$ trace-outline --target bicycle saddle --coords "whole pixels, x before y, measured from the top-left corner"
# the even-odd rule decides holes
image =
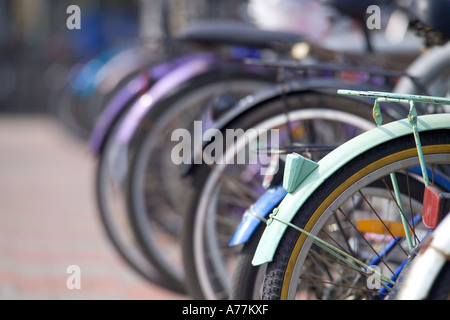
[[[305,39],[300,35],[295,33],[280,31],[261,30],[256,27],[242,23],[227,21],[201,21],[187,26],[176,38],[182,41],[194,42],[209,45],[216,45],[220,44],[227,45],[236,45],[257,48],[271,48],[280,50],[284,49],[289,50],[293,44],[303,41]]]

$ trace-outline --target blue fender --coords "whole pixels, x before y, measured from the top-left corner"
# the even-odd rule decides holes
[[[287,192],[281,185],[274,188],[269,189],[245,212],[243,217],[232,238],[229,243],[230,246],[234,246],[246,243],[251,237],[254,232],[261,222],[263,222],[269,214],[282,200],[286,196]]]
[[[407,119],[403,119],[373,129],[364,133],[345,143],[320,160],[317,167],[300,184],[292,193],[287,194],[278,207],[276,215],[278,219],[271,222],[264,231],[259,243],[252,262],[255,266],[271,262],[280,241],[288,225],[276,220],[286,221],[290,222],[297,212],[309,197],[323,182],[347,163],[364,152],[383,143],[411,133],[412,129]],[[419,132],[432,129],[446,129],[450,128],[450,114],[433,114],[433,115],[418,116],[418,126]]]
[[[103,67],[115,57],[129,48],[126,46],[120,46],[111,48],[102,52],[87,62],[82,66],[77,65],[71,72],[69,78],[73,75],[74,71],[76,74],[73,79],[74,80],[69,80],[73,93],[77,96],[81,98],[87,98],[91,96],[95,91],[97,87],[98,83],[98,74]]]

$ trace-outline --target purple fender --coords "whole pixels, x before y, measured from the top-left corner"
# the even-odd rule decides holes
[[[163,62],[143,71],[126,85],[120,89],[106,106],[99,118],[89,140],[89,150],[93,155],[97,155],[100,153],[107,136],[116,120],[122,113],[129,103],[136,97],[145,93],[153,83],[161,79],[175,69],[198,59],[198,55],[193,55],[191,56],[185,56],[170,62]]]
[[[119,91],[108,104],[100,116],[91,135],[88,146],[91,153],[97,156],[101,151],[101,149],[107,135],[115,120],[126,106],[136,95],[144,93],[150,84],[152,73],[150,69],[141,73],[122,88]]]
[[[180,65],[165,75],[160,79],[144,94],[134,103],[121,123],[116,135],[115,134],[114,141],[120,145],[128,143],[131,139],[140,122],[151,108],[174,89],[178,86],[198,75],[206,72],[211,69],[216,65],[217,59],[213,53],[202,53],[191,57],[189,61]]]

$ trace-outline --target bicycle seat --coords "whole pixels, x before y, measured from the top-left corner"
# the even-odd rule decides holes
[[[441,32],[450,37],[450,0],[414,0],[409,8],[411,13],[419,20],[428,26],[432,28],[437,31]]]
[[[182,41],[191,42],[209,45],[216,45],[220,44],[227,45],[236,45],[257,48],[269,48],[281,50],[284,49],[289,50],[293,44],[303,41],[305,39],[300,35],[295,33],[280,31],[261,30],[256,27],[242,23],[226,21],[202,21],[190,25],[178,35],[177,39]]]

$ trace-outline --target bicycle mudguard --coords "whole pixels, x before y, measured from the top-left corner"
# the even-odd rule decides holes
[[[266,263],[271,262],[280,241],[284,233],[287,228],[286,224],[279,222],[278,219],[282,221],[290,222],[301,207],[312,193],[328,178],[347,163],[359,155],[372,148],[386,142],[412,133],[412,129],[408,119],[403,119],[375,128],[360,135],[350,140],[330,153],[318,162],[318,166],[306,177],[292,193],[287,194],[278,207],[274,210],[277,220],[270,221],[261,238],[253,259],[252,264],[256,266]],[[417,121],[419,132],[422,131],[450,128],[450,114],[434,114],[430,115],[419,116]]]
[[[245,212],[243,217],[232,238],[229,243],[229,246],[234,246],[246,243],[250,238],[261,222],[265,222],[266,218],[270,213],[282,200],[286,196],[287,192],[281,185],[274,188],[269,189]]]
[[[174,61],[159,63],[142,72],[120,89],[108,103],[102,112],[91,135],[89,142],[89,149],[92,154],[96,155],[100,153],[105,142],[107,136],[111,130],[113,125],[118,118],[130,102],[137,97],[145,93],[154,83],[173,70],[185,63],[189,63],[192,59],[196,59],[196,56],[192,55],[193,56],[185,56]]]
[[[159,80],[144,94],[134,103],[123,120],[114,138],[117,143],[122,144],[128,143],[131,139],[140,122],[146,114],[155,104],[166,96],[178,86],[198,75],[206,72],[214,67],[217,63],[217,59],[215,55],[211,53],[202,53],[204,54],[199,54],[192,58],[192,60],[174,69]]]
[[[433,47],[422,54],[410,65],[406,71],[406,74],[421,81],[420,85],[424,85],[432,76],[440,73],[450,65],[450,41],[446,45]],[[430,94],[415,84],[414,84],[409,77],[402,77],[394,87],[393,92],[405,94]]]
[[[144,90],[149,88],[151,71],[145,73],[143,72],[132,80],[122,88],[119,91],[107,105],[100,115],[91,135],[88,144],[88,148],[93,155],[98,155],[101,151],[107,136],[110,131],[113,124],[130,101],[138,95],[144,93]]]

